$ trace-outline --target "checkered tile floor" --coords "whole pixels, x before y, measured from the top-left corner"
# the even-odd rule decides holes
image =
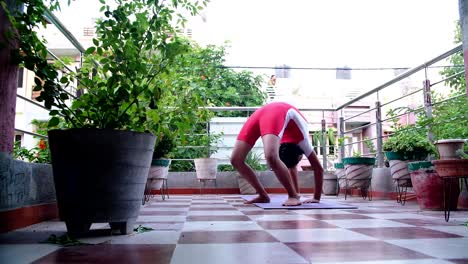
[[[205,264],[256,263],[375,263],[379,264],[402,263],[468,263],[468,227],[463,225],[468,219],[468,211],[452,212],[450,222],[446,223],[442,211],[421,211],[415,202],[408,202],[404,207],[391,200],[380,200],[368,201],[358,197],[348,198],[347,203],[356,205],[359,209],[264,210],[253,205],[244,205],[242,199],[235,195],[195,195],[191,196],[173,196],[164,201],[154,198],[142,208],[137,224],[156,229],[154,231],[123,236],[110,236],[107,224],[93,224],[91,235],[79,240],[93,245],[66,247],[40,243],[48,238],[50,234],[62,235],[66,232],[64,222],[49,221],[0,235],[0,263],[201,263]],[[337,199],[344,203],[343,198],[325,197],[325,199]]]

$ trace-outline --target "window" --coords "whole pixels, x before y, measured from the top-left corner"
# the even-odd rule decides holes
[[[21,142],[22,140],[22,135],[18,134],[16,134],[15,137],[15,142],[19,142],[17,141]]]

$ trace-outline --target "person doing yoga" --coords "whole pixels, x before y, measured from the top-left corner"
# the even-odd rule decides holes
[[[249,117],[238,135],[231,157],[231,163],[236,170],[254,187],[258,194],[256,198],[246,202],[247,204],[256,203],[269,203],[270,199],[268,194],[258,179],[254,171],[245,161],[247,156],[259,138],[262,138],[265,158],[268,164],[275,174],[279,181],[285,188],[288,194],[288,199],[282,204],[286,206],[296,206],[301,204],[299,193],[298,176],[297,165],[304,154],[310,163],[314,171],[315,187],[314,196],[303,201],[305,203],[318,203],[320,200],[323,181],[323,169],[308,139],[308,133],[307,121],[297,108],[287,103],[279,102],[272,102],[258,109]]]

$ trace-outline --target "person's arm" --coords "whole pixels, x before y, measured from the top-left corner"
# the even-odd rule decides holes
[[[292,167],[294,168],[290,168],[288,169],[291,176],[292,182],[295,189],[298,194],[300,194],[300,191],[298,181],[298,175],[297,166]]]
[[[323,169],[321,164],[315,152],[313,152],[307,157],[314,172],[315,188],[314,195],[314,199],[318,201],[320,201],[321,197],[323,181]]]

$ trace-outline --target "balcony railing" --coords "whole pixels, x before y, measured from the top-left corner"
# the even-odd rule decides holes
[[[446,63],[446,59],[462,51],[462,45],[458,45],[452,49],[431,59],[413,68],[407,70],[388,80],[383,80],[381,84],[358,96],[345,102],[337,107],[319,108],[297,107],[307,116],[312,117],[310,125],[318,133],[311,135],[316,143],[314,147],[320,155],[324,169],[330,168],[334,162],[350,155],[354,152],[360,152],[364,155],[376,155],[379,167],[384,166],[384,158],[382,148],[384,138],[390,133],[387,128],[390,118],[384,111],[401,105],[408,106],[407,101],[411,102],[411,110],[397,116],[401,118],[406,117],[410,123],[411,116],[422,111],[430,115],[432,107],[443,102],[434,102],[430,101],[431,91],[441,89],[448,89],[442,85],[447,81],[464,73],[464,67],[460,67],[460,72],[445,79],[437,75],[439,79],[429,81],[429,75],[442,67],[453,67],[457,65],[441,66],[441,63]],[[51,23],[58,28],[61,32],[73,45],[77,49],[79,54],[83,53],[84,49],[78,41],[52,13],[48,12],[46,16]],[[325,136],[329,127],[335,128],[339,137],[347,140],[339,148],[337,144],[329,144]],[[216,112],[227,111],[244,111],[247,117],[259,107],[210,107],[209,109]],[[400,96],[392,96],[401,92],[396,90],[402,88],[402,82],[415,78],[419,79],[421,84],[419,87],[410,87]],[[25,96],[18,95],[18,99],[23,100],[34,107],[44,108],[43,105]],[[376,152],[370,154],[363,143],[368,138],[376,144]],[[14,128],[18,133],[22,133],[37,137],[46,137],[23,128]],[[61,59],[49,50],[50,57],[55,60]],[[229,146],[220,145],[224,152],[229,152]],[[70,95],[75,96],[77,90],[70,90]],[[65,66],[65,70],[71,71],[73,70]],[[295,69],[288,66],[289,71]],[[175,160],[184,160],[176,157]],[[231,138],[235,134],[229,134]],[[200,146],[188,146],[192,147],[202,147]],[[452,100],[452,97],[445,100]],[[227,157],[224,158],[227,163]]]

